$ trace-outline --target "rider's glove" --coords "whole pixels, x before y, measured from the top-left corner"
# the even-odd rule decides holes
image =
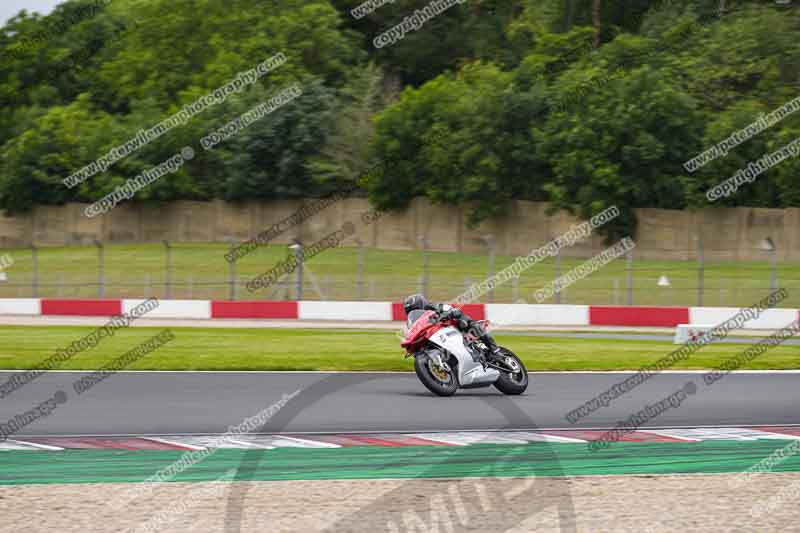
[[[463,314],[461,310],[457,308],[452,308],[441,314],[441,321],[450,320],[462,320]]]

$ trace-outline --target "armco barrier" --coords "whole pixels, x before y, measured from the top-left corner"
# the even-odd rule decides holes
[[[299,319],[298,303],[293,301],[282,301],[278,302],[268,301],[213,301],[211,304],[211,314],[212,318],[224,318],[277,319]]]
[[[602,306],[590,306],[589,317],[589,325],[620,326],[676,327],[679,323],[689,323],[689,308],[669,307],[642,307]]]
[[[589,325],[589,306],[583,305],[558,305],[504,304],[486,304],[486,314],[491,323],[497,325],[538,325],[545,326],[549,325],[558,326],[584,326]]]
[[[528,326],[580,326],[675,327],[680,324],[720,324],[738,312],[739,308],[599,306],[570,305],[488,304],[467,304],[461,308],[475,320],[488,319],[497,326],[511,325]],[[357,321],[404,321],[406,316],[401,303],[381,302],[253,301],[159,300],[159,306],[142,318],[233,319],[283,319]],[[0,299],[0,315],[112,316],[126,312],[145,300],[51,299]],[[764,312],[760,317],[745,324],[745,328],[772,330],[779,329],[800,318],[800,311],[793,309],[771,309]]]
[[[357,302],[337,301],[331,302],[309,301],[300,301],[299,306],[299,317],[303,319],[320,320],[365,321],[390,321],[393,317],[392,306],[387,302]]]
[[[747,329],[769,329],[776,330],[784,327],[798,319],[798,311],[791,309],[767,309],[761,313],[758,317],[744,324]],[[721,324],[736,315],[740,310],[739,308],[724,308],[692,307],[690,310],[690,324]]]
[[[74,299],[41,299],[41,315],[48,315],[90,316],[112,316],[122,314],[122,300]]]
[[[474,320],[482,320],[486,319],[486,313],[484,304],[464,304],[459,307]],[[397,321],[406,321],[407,316],[403,308],[403,303],[392,303],[392,320]]]
[[[42,314],[41,307],[41,303],[39,299],[0,299],[0,315],[31,315],[36,316]]]
[[[198,319],[211,319],[210,302],[202,300],[158,300],[159,306],[147,312],[146,318],[175,318]],[[137,306],[145,302],[145,300],[129,299],[123,299],[123,312],[128,313]]]

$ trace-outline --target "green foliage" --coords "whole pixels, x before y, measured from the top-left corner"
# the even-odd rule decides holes
[[[137,199],[222,198],[231,200],[310,195],[318,188],[304,167],[326,138],[333,93],[363,57],[352,32],[341,31],[339,14],[325,1],[282,0],[265,13],[251,0],[234,0],[223,3],[207,0],[120,0],[66,28],[64,36],[54,36],[20,58],[18,53],[2,66],[0,84],[3,124],[0,130],[3,157],[0,172],[0,209],[21,210],[38,203],[97,200],[118,185],[178,153],[185,146],[193,146],[200,156],[180,171],[156,182],[137,194]],[[59,181],[174,113],[280,51],[290,59],[248,89],[203,112],[75,188],[67,190]],[[248,128],[245,132],[208,153],[200,153],[199,139],[265,100],[294,81],[305,90],[300,98]],[[27,42],[27,35],[36,35],[35,24],[27,19],[11,23],[16,41]],[[61,16],[58,10],[38,24],[49,27],[49,19]]]
[[[398,98],[392,82],[373,62],[356,71],[347,85],[343,87],[335,104],[338,111],[335,118],[335,122],[318,156],[313,158],[309,164],[309,169],[319,182],[333,184],[343,181],[357,181],[371,167],[375,164],[373,150],[375,135],[374,115]]]
[[[694,100],[660,72],[646,66],[629,72],[619,71],[590,90],[578,105],[566,110],[552,113],[543,127],[533,129],[533,139],[541,148],[542,157],[552,162],[552,180],[547,187],[555,206],[589,217],[614,204],[624,214],[605,228],[611,240],[635,233],[635,221],[631,210],[636,207],[683,208],[685,204],[681,180],[683,159],[693,147],[692,141],[699,133],[699,118]],[[640,105],[629,105],[634,100]],[[571,90],[569,84],[564,90]]]
[[[373,202],[384,207],[404,206],[415,196],[467,208],[472,224],[502,214],[509,199],[549,200],[554,207],[587,216],[616,204],[625,214],[607,229],[609,238],[635,233],[634,207],[682,208],[707,206],[706,191],[752,162],[800,137],[800,113],[791,116],[689,175],[683,163],[797,96],[800,83],[800,8],[750,0],[587,0],[472,0],[454,6],[391,46],[375,50],[372,39],[428,4],[429,0],[395,1],[356,21],[349,11],[364,0],[113,0],[67,0],[46,18],[21,12],[0,33],[0,208],[15,211],[42,204],[97,200],[118,185],[192,145],[196,159],[137,194],[137,200],[286,198],[323,195],[382,160],[387,171],[371,176],[365,186]],[[60,180],[279,51],[290,60],[244,91],[226,99],[70,190]],[[800,206],[800,161],[791,158],[715,205],[774,207]],[[210,151],[201,150],[198,140],[296,82],[304,94]],[[595,25],[599,28],[599,46],[595,46]],[[592,6],[600,7],[597,25]]]
[[[332,89],[317,79],[302,84],[303,95],[272,115],[257,122],[219,147],[201,157],[200,165],[210,162],[204,169],[212,187],[215,181],[219,182],[216,196],[235,201],[277,198],[319,196],[336,189],[335,184],[318,184],[307,167],[307,162],[318,153],[318,147],[324,142],[326,129],[330,123],[334,97]]]
[[[376,147],[378,158],[394,162],[385,174],[377,176],[370,184],[371,199],[382,207],[398,207],[407,204],[414,196],[424,194],[436,202],[468,206],[470,222],[475,223],[501,213],[507,201],[518,197],[543,198],[541,186],[530,173],[531,160],[525,117],[532,115],[536,107],[529,100],[529,95],[515,91],[512,76],[493,65],[477,62],[464,67],[457,76],[443,75],[418,89],[406,89],[399,102],[382,113],[377,118],[378,137]]]
[[[414,162],[373,185],[372,198],[385,205],[401,205],[420,193],[440,202],[470,205],[473,222],[503,211],[505,198],[547,199],[557,208],[587,217],[615,204],[624,214],[605,229],[609,239],[636,234],[635,207],[681,208],[706,205],[705,191],[756,159],[792,140],[793,118],[785,120],[696,175],[687,175],[682,165],[687,160],[796,96],[798,48],[792,36],[800,22],[798,12],[746,2],[730,2],[723,17],[706,2],[666,0],[642,5],[633,18],[621,7],[626,2],[603,2],[603,41],[598,50],[592,47],[593,30],[587,4],[566,33],[558,24],[564,6],[532,1],[508,27],[509,40],[517,50],[528,50],[507,73],[501,65],[479,67],[498,71],[475,91],[474,65],[463,65],[459,75],[434,80],[413,91],[406,91],[398,104],[379,117],[378,149]],[[791,178],[797,162],[787,161],[720,205],[745,205],[777,207],[796,205],[800,182]],[[503,107],[514,108],[513,120],[503,120]],[[781,144],[770,139],[788,139]]]

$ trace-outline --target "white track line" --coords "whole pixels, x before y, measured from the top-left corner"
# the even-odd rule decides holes
[[[119,370],[114,373],[148,373],[201,374],[218,374],[222,375],[237,374],[351,374],[355,375],[376,374],[398,374],[413,375],[414,371],[321,371],[261,370],[244,371],[206,370]],[[52,370],[22,369],[0,369],[0,372],[14,373],[29,372],[35,371],[45,373],[87,373],[100,371],[103,369],[69,370],[58,369]]]
[[[531,374],[541,375],[542,374],[629,374],[638,372],[638,369],[630,370],[598,371],[554,371],[528,372]],[[791,374],[800,373],[800,369],[787,369],[785,370],[736,370],[729,372],[732,374]],[[689,369],[685,370],[663,370],[653,375],[664,374],[704,374],[717,369],[706,369],[702,370],[694,369]]]
[[[340,448],[341,446],[337,444],[311,440],[307,439],[297,438],[284,435],[280,435],[282,439],[289,440],[308,445],[315,447],[330,448]]]
[[[149,440],[182,448],[186,448],[197,451],[203,451],[207,449],[206,447],[185,443],[169,440],[160,437],[142,436],[147,440]],[[177,435],[174,434],[166,436],[189,436],[187,435]]]
[[[248,435],[261,436],[277,436],[291,440],[304,441],[304,439],[287,436],[292,435],[314,436],[359,434],[372,435],[384,435],[422,433],[471,433],[530,432],[545,433],[549,431],[607,431],[615,429],[615,427],[572,427],[528,428],[522,427],[518,428],[491,429],[439,430],[374,430],[348,430],[311,432],[307,431],[296,431],[261,433],[252,433]],[[18,439],[31,438],[46,438],[67,437],[71,438],[92,437],[137,437],[142,438],[171,437],[216,437],[224,434],[194,433],[140,434],[99,434],[77,435],[56,434],[38,435],[23,435]],[[791,428],[800,426],[800,424],[784,423],[760,423],[758,424],[683,426],[656,426],[639,428],[638,431],[647,432],[651,430],[692,429],[710,429],[757,428],[766,426]]]
[[[452,440],[446,437],[442,438],[430,433],[417,433],[409,435],[412,437],[434,442],[442,443],[454,446],[466,446],[469,444],[467,442]]]
[[[413,375],[414,371],[317,371],[311,370],[307,371],[275,370],[230,371],[220,370],[120,370],[115,373],[162,373],[167,374],[171,373],[178,374],[218,374],[222,375],[237,374],[349,374],[356,375],[379,374],[392,374]],[[638,372],[638,368],[629,370],[593,371],[533,371],[528,373],[536,375],[559,374],[570,374],[574,375],[585,374],[593,375],[612,374],[629,374]],[[45,373],[87,373],[100,371],[102,369],[68,370],[6,369],[0,369],[4,373],[18,373],[35,371]],[[733,374],[800,374],[800,369],[788,369],[786,370],[736,370],[729,372]],[[705,374],[715,369],[709,369],[701,370],[693,369],[685,370],[667,370],[661,371],[656,374]]]
[[[228,438],[229,439],[224,439],[228,442],[241,445],[248,449],[276,449],[275,446],[266,445],[262,445],[257,443]]]
[[[63,451],[65,448],[60,447],[42,444],[22,440],[18,439],[9,439],[9,442],[14,442],[25,445],[46,450],[55,451]]]

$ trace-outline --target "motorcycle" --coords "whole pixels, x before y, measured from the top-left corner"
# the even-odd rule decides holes
[[[492,385],[506,395],[521,395],[528,387],[528,373],[522,361],[511,351],[501,347],[498,353],[493,354],[472,330],[462,334],[453,320],[439,321],[433,311],[414,310],[409,313],[401,345],[406,351],[405,357],[413,356],[415,372],[423,385],[438,396],[452,396],[459,389],[487,387]],[[478,328],[488,329],[488,321],[478,321]]]

